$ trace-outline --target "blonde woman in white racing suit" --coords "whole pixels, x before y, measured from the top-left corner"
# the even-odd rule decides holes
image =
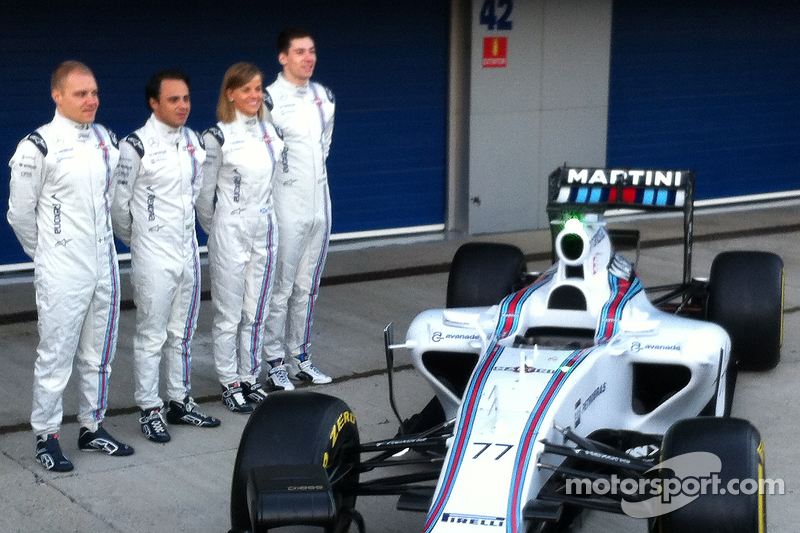
[[[202,227],[209,235],[208,244],[214,314],[212,330],[214,359],[222,390],[222,402],[233,412],[252,412],[252,403],[260,403],[267,395],[258,379],[263,338],[263,326],[273,279],[278,230],[274,220],[272,193],[273,171],[280,165],[284,144],[276,128],[264,119],[263,100],[263,73],[251,63],[237,63],[229,68],[224,77],[217,109],[218,123],[204,133],[207,155],[203,173],[203,185],[196,204],[197,215]]]

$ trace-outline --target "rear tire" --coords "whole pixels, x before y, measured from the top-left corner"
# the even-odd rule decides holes
[[[457,250],[452,262],[448,280],[446,307],[450,308],[461,307],[481,307],[495,305],[515,290],[524,278],[526,267],[524,254],[517,246],[499,243],[466,243]]]
[[[279,391],[270,394],[251,415],[242,435],[235,463],[231,493],[231,514],[232,532],[252,531],[246,493],[248,477],[252,469],[260,466],[305,464],[325,466],[331,484],[337,511],[337,522],[332,531],[338,533],[347,531],[351,520],[349,513],[355,506],[356,495],[348,492],[348,488],[358,483],[359,475],[350,468],[358,462],[357,450],[360,443],[358,430],[354,415],[345,402],[337,398],[316,392],[296,391]]]
[[[720,253],[713,262],[710,273],[707,318],[723,327],[731,337],[731,356],[740,370],[767,370],[775,367],[780,361],[783,327],[784,266],[782,259],[775,254],[766,252],[733,251]]]
[[[657,517],[655,531],[662,533],[708,532],[733,533],[753,533],[766,531],[766,500],[764,495],[759,495],[758,486],[753,494],[745,494],[753,489],[751,479],[763,486],[764,472],[763,445],[758,430],[744,419],[700,417],[680,420],[671,426],[665,435],[662,446],[662,462],[693,452],[707,452],[715,454],[722,462],[717,493],[713,494],[714,483],[707,485],[706,493],[699,492],[693,501],[666,514]],[[732,480],[740,480],[733,487],[727,484]],[[738,494],[734,494],[728,489],[736,487]]]

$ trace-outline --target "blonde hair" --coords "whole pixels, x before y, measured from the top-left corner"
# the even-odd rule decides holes
[[[63,62],[57,66],[51,77],[51,90],[61,89],[64,81],[71,73],[76,71],[95,77],[92,71],[86,64],[73,60],[69,60]]]
[[[235,121],[235,109],[232,101],[227,98],[227,90],[235,90],[251,82],[256,76],[260,76],[263,83],[264,77],[262,71],[252,63],[246,62],[240,62],[229,67],[224,76],[217,107],[217,117],[220,122],[229,123]],[[263,120],[264,116],[264,107],[262,103],[257,113],[259,120]]]

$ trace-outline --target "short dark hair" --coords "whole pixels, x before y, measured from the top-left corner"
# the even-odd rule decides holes
[[[284,53],[288,53],[291,46],[292,40],[302,38],[309,38],[313,39],[312,35],[305,29],[298,27],[288,27],[279,34],[277,41],[277,50],[279,54]]]
[[[152,112],[153,110],[150,104],[150,98],[155,99],[159,101],[162,81],[167,80],[180,80],[184,82],[189,89],[190,87],[190,78],[185,72],[179,69],[172,68],[163,70],[155,74],[145,86],[146,107]]]

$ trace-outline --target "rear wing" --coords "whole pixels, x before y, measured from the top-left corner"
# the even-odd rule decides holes
[[[561,166],[551,173],[548,179],[548,200],[547,209],[550,220],[561,219],[564,212],[586,212],[602,214],[611,209],[632,209],[650,211],[682,211],[684,215],[684,263],[683,282],[691,282],[693,215],[695,184],[694,172],[690,170],[676,170],[620,168],[571,167]]]

